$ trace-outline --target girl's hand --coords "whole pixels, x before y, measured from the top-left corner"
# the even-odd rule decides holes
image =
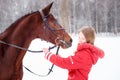
[[[48,48],[44,48],[42,49],[45,54],[49,52],[49,49]]]

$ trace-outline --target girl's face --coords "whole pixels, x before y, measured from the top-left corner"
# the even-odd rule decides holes
[[[81,32],[79,32],[78,37],[78,44],[85,43],[86,41],[86,39],[83,33]]]

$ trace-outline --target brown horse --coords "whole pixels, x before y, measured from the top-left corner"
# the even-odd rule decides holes
[[[26,15],[22,17],[15,22],[7,29],[2,33],[0,35],[0,41],[4,41],[6,44],[1,43],[0,44],[0,80],[22,80],[23,72],[22,61],[26,52],[25,50],[22,50],[9,45],[8,46],[7,43],[11,44],[24,48],[28,48],[32,40],[36,38],[40,38],[46,41],[48,41],[54,44],[59,45],[63,48],[67,48],[71,46],[72,40],[68,33],[65,32],[65,31],[60,24],[59,25],[56,19],[55,19],[53,15],[49,13],[52,5],[54,3],[51,3],[43,9],[42,8],[41,12],[37,11]]]

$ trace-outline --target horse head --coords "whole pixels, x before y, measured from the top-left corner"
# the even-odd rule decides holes
[[[41,10],[40,13],[42,18],[43,32],[42,30],[43,34],[42,36],[39,36],[44,40],[48,41],[52,43],[60,46],[64,49],[70,47],[72,43],[72,40],[70,36],[65,30],[58,22],[56,18],[50,13],[50,10],[52,6],[53,2],[51,3],[43,9],[42,8],[42,12]]]

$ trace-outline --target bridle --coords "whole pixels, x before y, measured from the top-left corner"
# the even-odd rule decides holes
[[[39,11],[41,15],[44,25],[44,32],[42,33],[45,33],[45,29],[48,28],[51,32],[53,34],[57,37],[55,40],[56,44],[58,39],[59,40],[61,44],[65,44],[68,48],[69,46],[65,40],[64,41],[65,33],[65,29],[64,28],[60,28],[54,29],[49,25],[47,18],[49,15],[49,14],[46,16],[45,17],[42,11]],[[62,39],[60,39],[60,35],[56,34],[55,31],[59,31],[62,30],[64,31]],[[44,40],[44,35],[43,38]]]
[[[49,23],[48,24],[47,17],[48,15],[47,16],[44,16],[43,12],[42,11],[39,11],[41,15],[44,24],[44,32],[45,32],[45,28],[47,27],[51,32],[53,34],[58,37],[55,39],[55,41],[58,40],[60,36],[53,31],[56,31],[49,25]],[[18,46],[14,44],[8,43],[7,42],[0,40],[0,42],[1,44],[4,44],[9,46],[11,46],[18,49],[24,50],[29,52],[32,52],[32,53],[39,53],[44,51],[41,50],[41,51],[33,51],[33,50],[30,50],[26,48],[23,48],[23,47]],[[39,74],[37,74],[32,71],[23,65],[25,69],[27,69],[28,71],[36,75],[38,75],[38,76],[45,77],[45,76],[48,76],[51,72],[54,72],[52,70],[54,66],[54,64],[52,64],[51,68],[49,70],[49,72],[46,75],[39,75]],[[64,41],[64,34],[63,34],[63,39],[59,40],[61,43],[65,44],[66,46],[69,46],[69,45],[67,45],[67,43]],[[60,45],[58,45],[58,47],[57,47],[56,55],[57,55],[60,47]],[[56,47],[56,45],[54,45],[55,46],[49,47],[49,50],[52,49]],[[64,30],[65,31],[63,28],[59,28],[55,30]],[[65,32],[64,32],[65,33]],[[44,37],[44,36],[43,36]]]
[[[54,29],[49,25],[47,18],[49,15],[49,14],[46,16],[44,15],[42,11],[39,11],[41,15],[44,25],[43,29],[43,33],[47,32],[45,31],[47,27],[49,29],[51,33],[57,37],[55,40],[55,43],[60,37],[60,35],[56,34],[55,31],[58,31],[63,30],[64,31],[63,36],[63,38],[60,40],[59,41],[64,44],[67,42],[64,41],[64,36],[65,38],[64,34],[65,36],[65,32],[64,28],[60,28]],[[45,36],[43,34],[43,40]],[[55,22],[54,21],[54,23],[55,23]],[[52,37],[52,36],[51,35],[51,37]],[[68,44],[66,44],[66,45],[67,45]]]

